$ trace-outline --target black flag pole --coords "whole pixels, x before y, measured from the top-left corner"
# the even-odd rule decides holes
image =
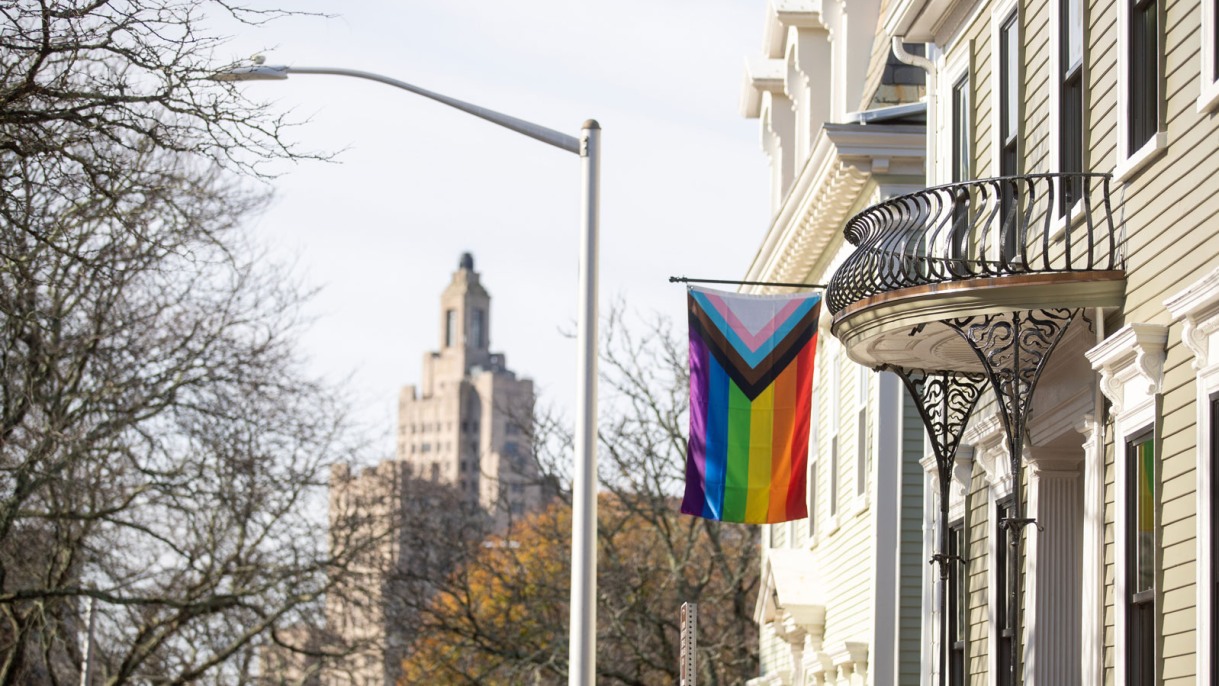
[[[669,276],[669,283],[706,283],[736,285],[750,285],[783,287],[813,289],[825,289],[827,285],[819,284],[755,281],[735,280],[707,279],[690,278],[682,276]]]

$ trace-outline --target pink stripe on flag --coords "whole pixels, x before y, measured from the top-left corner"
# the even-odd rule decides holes
[[[754,352],[773,335],[774,331],[798,308],[804,303],[800,300],[794,299],[788,300],[780,310],[756,334],[750,332],[720,296],[706,291],[704,294],[733,330],[741,339],[750,350]]]

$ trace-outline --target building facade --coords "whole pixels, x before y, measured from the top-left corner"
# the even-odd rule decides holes
[[[823,310],[815,360],[813,413],[807,481],[810,516],[806,520],[767,526],[763,537],[762,584],[754,614],[760,626],[761,675],[750,684],[824,684],[841,685],[914,683],[920,667],[920,626],[923,500],[920,458],[923,453],[922,426],[896,375],[878,375],[849,359],[846,349],[830,334],[830,315]],[[848,218],[874,202],[923,187],[925,146],[922,73],[890,59],[876,43],[880,1],[772,2],[767,8],[761,53],[749,62],[742,99],[743,115],[760,120],[762,145],[770,160],[773,219],[746,275],[748,281],[824,284],[851,250],[841,231]],[[784,292],[784,287],[756,286],[751,292]]]
[[[440,299],[440,349],[424,354],[421,384],[405,386],[400,393],[396,456],[417,477],[453,486],[494,518],[501,529],[511,518],[536,509],[543,498],[531,441],[534,399],[532,380],[517,377],[506,365],[505,354],[490,352],[491,322],[490,297],[474,268],[473,257],[465,252]]]
[[[919,570],[901,567],[899,586],[917,578],[921,591],[918,671],[867,675],[806,671],[819,684],[1216,684],[1216,469],[1219,399],[1219,17],[1214,0],[889,0],[883,3],[773,0],[768,23],[785,29],[784,50],[771,49],[771,113],[759,108],[783,151],[793,150],[790,186],[781,166],[776,225],[793,222],[785,208],[808,194],[799,181],[805,173],[840,184],[816,208],[838,239],[807,218],[787,243],[772,226],[748,278],[828,283],[829,328],[846,358],[881,373],[871,383],[895,376],[923,426]],[[827,106],[834,122],[848,124],[853,115],[833,109],[837,93],[861,93],[860,129],[892,120],[893,108],[871,94],[878,64],[894,60],[925,73],[925,188],[890,191],[882,182],[861,201],[848,181],[870,189],[861,173],[830,168],[800,141],[833,141],[834,127],[810,128],[804,102]],[[875,51],[867,71],[850,68],[853,12],[865,23],[870,7]],[[792,576],[814,589],[827,567],[814,542]],[[815,92],[836,96],[802,101],[801,55],[818,51],[831,67],[804,71]],[[908,472],[910,462],[877,450],[873,480]],[[851,411],[852,399],[840,396],[819,425]],[[879,146],[869,145],[874,182]],[[840,613],[824,611],[825,632]],[[846,51],[845,71],[833,59]]]

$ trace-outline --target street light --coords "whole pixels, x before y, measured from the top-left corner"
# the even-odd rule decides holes
[[[577,338],[577,394],[578,408],[575,425],[575,458],[573,488],[573,508],[569,648],[569,686],[592,686],[595,676],[596,614],[596,483],[598,300],[598,265],[600,125],[594,120],[584,121],[579,138],[440,94],[380,74],[341,68],[273,66],[255,64],[236,67],[215,74],[212,79],[223,81],[284,80],[291,74],[313,74],[347,76],[379,82],[420,95],[580,156],[582,189]]]

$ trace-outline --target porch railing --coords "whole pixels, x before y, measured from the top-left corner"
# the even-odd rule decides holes
[[[1122,239],[1114,223],[1110,197],[1110,174],[1039,174],[994,178],[939,186],[893,198],[866,209],[848,221],[843,234],[857,248],[830,279],[826,293],[827,307],[834,313],[872,296],[909,287],[979,278],[1054,272],[1123,270]]]

